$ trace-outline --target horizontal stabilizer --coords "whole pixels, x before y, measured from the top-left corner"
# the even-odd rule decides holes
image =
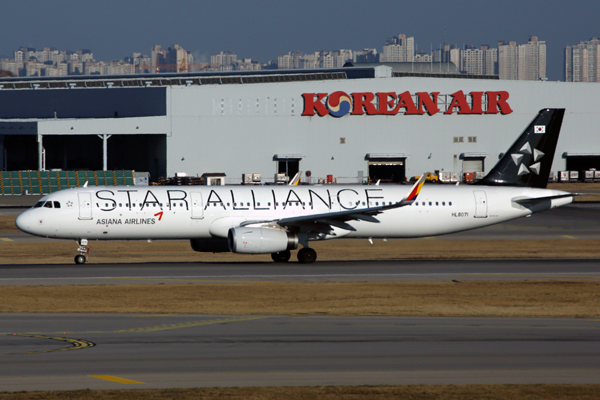
[[[557,199],[572,197],[578,196],[582,194],[576,193],[570,193],[566,194],[533,198],[514,199],[513,201],[519,204],[528,205],[550,200]]]

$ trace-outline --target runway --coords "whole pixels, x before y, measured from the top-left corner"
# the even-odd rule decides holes
[[[254,281],[285,282],[350,282],[373,281],[434,281],[465,280],[556,280],[574,279],[600,280],[600,259],[505,259],[500,260],[402,260],[386,261],[320,262],[309,265],[302,265],[297,263],[277,264],[269,262],[261,263],[188,263],[94,264],[79,266],[73,264],[51,265],[0,265],[0,286],[31,285],[84,285],[99,284],[106,285],[164,283],[229,283]]]
[[[600,383],[600,321],[575,319],[412,318],[394,317],[306,317],[264,316],[208,316],[186,315],[160,316],[101,314],[68,315],[2,314],[3,333],[0,337],[0,389],[5,390],[38,390],[219,386],[384,384],[449,383]],[[56,340],[67,337],[88,345],[71,350],[73,343]],[[35,333],[36,337],[17,335]],[[128,384],[122,379],[137,382]]]

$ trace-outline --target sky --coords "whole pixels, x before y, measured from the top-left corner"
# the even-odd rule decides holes
[[[547,75],[550,80],[564,80],[564,48],[600,35],[600,0],[505,0],[501,1],[473,0],[438,1],[372,0],[304,0],[300,1],[278,0],[213,1],[175,0],[103,0],[99,1],[73,0],[9,0],[3,2],[0,29],[0,57],[11,57],[18,47],[52,47],[62,50],[90,49],[97,60],[121,59],[135,52],[149,54],[152,46],[158,43],[164,47],[177,44],[207,62],[211,54],[230,49],[241,58],[251,58],[264,63],[290,51],[299,50],[306,53],[325,50],[374,48],[381,51],[386,39],[401,33],[414,37],[418,49],[428,52],[445,41],[462,48],[466,43],[478,47],[484,43],[496,48],[498,41],[515,41],[519,44],[526,43],[532,34],[547,42]]]

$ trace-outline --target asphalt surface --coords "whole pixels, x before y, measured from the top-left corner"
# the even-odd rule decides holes
[[[600,320],[562,319],[424,318],[386,317],[320,317],[80,314],[0,314],[0,391],[237,386],[517,383],[600,383]],[[321,262],[312,265],[259,263],[181,263],[58,265],[0,265],[0,286],[15,285],[206,283],[257,281],[301,282],[499,280],[600,280],[600,260],[510,260],[481,260]],[[600,238],[600,204],[575,204],[523,219],[478,230],[441,237],[445,239],[473,240],[563,238],[567,252],[570,238]],[[45,240],[18,233],[12,234],[0,233],[0,237],[18,241]],[[3,208],[0,213],[17,214],[19,209]]]
[[[0,390],[36,390],[229,386],[331,385],[445,383],[600,383],[600,320],[564,319],[423,318],[375,317],[198,316],[194,315],[157,316],[105,314],[81,315],[47,314],[0,314],[3,333],[0,339]],[[32,333],[39,336],[19,336]],[[123,379],[136,382],[123,383]]]
[[[600,280],[600,260],[596,259],[503,259],[499,260],[404,260],[382,261],[324,261],[309,265],[295,263],[277,264],[269,262],[258,263],[193,263],[87,264],[81,267],[74,264],[38,265],[0,265],[0,286],[33,285],[85,285],[94,284],[111,285],[124,284],[217,283],[258,281],[273,282],[350,282],[383,281],[516,280]]]

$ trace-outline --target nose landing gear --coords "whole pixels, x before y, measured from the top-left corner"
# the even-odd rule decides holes
[[[88,255],[89,255],[88,240],[86,239],[80,239],[78,242],[79,246],[77,250],[78,254],[75,256],[74,260],[76,264],[81,265],[86,263]]]

